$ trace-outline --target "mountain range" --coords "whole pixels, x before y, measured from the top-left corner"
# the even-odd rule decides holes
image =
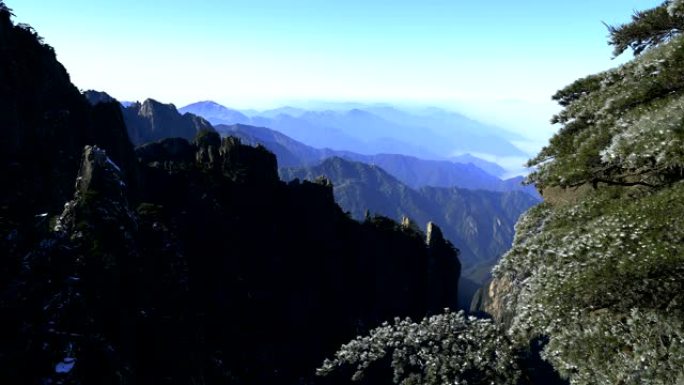
[[[497,156],[528,156],[511,143],[521,136],[497,127],[483,124],[456,113],[436,108],[431,108],[410,112],[387,106],[357,104],[348,109],[306,110],[289,107],[262,112],[245,110],[249,114],[225,107],[209,100],[185,106],[179,111],[193,113],[203,117],[214,124],[244,124],[271,128],[313,147],[352,151],[363,154],[392,153],[404,154],[426,159],[445,159],[456,155],[470,152],[491,154]]]
[[[216,125],[215,130],[224,136],[240,138],[243,143],[255,146],[262,145],[276,155],[280,168],[280,177],[287,181],[298,179],[314,180],[321,176],[327,177],[333,183],[336,202],[358,220],[364,220],[367,211],[400,221],[405,217],[422,224],[433,221],[443,227],[446,238],[459,247],[464,273],[463,285],[472,282],[474,287],[482,285],[489,276],[487,272],[510,246],[513,238],[513,226],[520,214],[539,201],[538,192],[531,186],[522,186],[519,177],[504,181],[485,172],[471,163],[463,164],[452,161],[425,160],[405,155],[391,154],[365,155],[352,152],[312,148],[270,128],[237,124],[233,125]],[[129,134],[143,132],[163,137],[174,137],[179,123],[183,123],[188,135],[199,130],[213,131],[211,124],[188,112],[182,114],[171,104],[166,105],[149,99],[142,103],[135,103],[129,107],[121,107]],[[90,102],[114,102],[106,93],[85,92]],[[461,288],[461,303],[467,307],[474,290]],[[496,170],[496,166],[469,155],[463,155],[457,159],[478,162]],[[155,124],[164,129],[150,130]],[[199,122],[204,124],[199,128],[191,122]],[[139,130],[142,125],[147,131]]]
[[[467,307],[476,291],[490,277],[489,272],[499,258],[511,245],[518,215],[539,202],[538,192],[531,186],[522,186],[520,177],[502,181],[470,163],[462,164],[451,161],[424,160],[409,156],[393,154],[365,155],[352,152],[313,148],[268,128],[237,124],[233,125],[216,125],[215,130],[224,136],[240,138],[243,143],[255,146],[263,146],[275,154],[280,165],[280,177],[288,182],[295,179],[312,180],[324,176],[333,182],[335,201],[355,219],[364,221],[367,212],[400,221],[406,218],[422,224],[432,221],[443,227],[445,237],[459,248],[463,269],[458,298],[460,306]],[[134,114],[136,124],[141,121],[147,123],[142,127],[150,127],[156,122],[163,128],[165,122],[186,122],[200,119],[190,113],[180,114],[173,105],[165,105],[148,99],[142,104],[148,106],[145,116],[135,113],[139,108],[139,103],[121,109],[123,114]],[[108,95],[89,92],[85,94],[90,101],[104,103],[113,101]],[[466,161],[476,161],[496,170],[496,166],[468,155],[457,158]],[[173,137],[173,131],[155,130],[154,135]],[[129,134],[135,131],[130,128],[130,119],[125,119]],[[195,132],[197,128],[186,124],[188,131]],[[213,132],[210,123],[209,128],[206,132]]]
[[[171,104],[165,104],[150,99],[121,108],[129,136],[143,133],[163,138],[178,137],[179,128],[184,129],[182,138],[202,131],[219,133],[224,136],[240,138],[243,143],[255,146],[261,145],[274,153],[280,166],[280,177],[287,181],[297,178],[312,180],[324,175],[333,182],[336,201],[357,220],[363,220],[366,210],[400,221],[405,216],[422,224],[433,221],[443,227],[446,238],[459,247],[464,265],[464,284],[469,280],[480,286],[488,277],[487,271],[510,246],[513,235],[513,225],[521,213],[539,201],[539,194],[533,186],[523,186],[520,178],[502,180],[485,172],[471,163],[464,164],[451,161],[425,160],[406,155],[390,154],[365,155],[352,152],[312,148],[272,129],[239,124],[211,126],[207,121],[188,112],[182,114]],[[108,94],[89,91],[84,94],[92,104],[116,102]],[[457,158],[466,161],[474,161],[496,170],[497,166],[469,155],[464,155]],[[471,290],[463,289],[461,303],[465,305],[470,301]],[[524,193],[522,198],[515,192]]]
[[[494,191],[524,191],[536,198],[541,198],[535,187],[522,185],[523,178],[519,177],[503,180],[484,171],[474,163],[500,174],[503,170],[497,165],[466,154],[449,160],[427,160],[400,154],[386,154],[366,155],[353,152],[327,149],[318,149],[304,144],[274,130],[267,128],[238,124],[234,125],[218,125],[214,128],[223,135],[239,137],[246,143],[253,145],[261,144],[276,154],[281,167],[301,167],[315,165],[330,157],[337,157],[379,166],[406,185],[415,188],[427,186],[444,187],[456,187]]]

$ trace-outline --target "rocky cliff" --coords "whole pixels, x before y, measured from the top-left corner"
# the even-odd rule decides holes
[[[211,124],[203,118],[190,113],[180,114],[173,104],[164,104],[152,99],[147,99],[141,103],[135,102],[125,107],[121,106],[129,137],[135,146],[164,139],[176,137],[191,140],[201,131],[215,131]],[[89,96],[91,103],[98,103],[100,98]]]

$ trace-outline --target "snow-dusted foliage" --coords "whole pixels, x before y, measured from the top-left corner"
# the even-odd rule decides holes
[[[601,160],[606,164],[642,172],[646,175],[649,171],[670,170],[684,170],[684,96],[670,101],[661,108],[647,112],[631,123],[622,122],[628,128],[612,137],[611,144],[601,152]]]
[[[495,270],[495,277],[512,282],[513,290],[505,294],[506,311],[514,316],[508,333],[515,341],[525,341],[537,336],[549,337],[544,353],[547,360],[573,384],[679,384],[684,377],[684,36],[675,34],[648,49],[631,61],[617,68],[581,79],[557,93],[554,97],[565,109],[552,120],[563,125],[546,148],[530,164],[538,166],[531,178],[544,188],[548,202],[530,211],[519,223],[513,249],[505,256]],[[665,2],[672,17],[682,17],[683,1]],[[639,32],[648,31],[649,25],[641,25]]]
[[[462,312],[455,313],[447,310],[444,314],[437,315],[423,319],[420,323],[414,323],[409,319],[401,320],[396,318],[393,324],[386,323],[370,332],[367,336],[360,337],[343,346],[336,354],[334,359],[325,361],[318,373],[325,376],[339,367],[352,366],[357,369],[352,379],[360,379],[371,364],[387,357],[391,364],[394,375],[394,382],[401,385],[506,384],[516,384],[519,376],[514,347],[499,327],[491,321],[464,316]]]
[[[606,187],[587,194],[578,204],[553,207],[545,204],[530,211],[517,228],[519,233],[514,246],[497,267],[494,275],[512,280],[514,289],[505,302],[515,316],[509,331],[512,338],[523,343],[536,336],[548,336],[549,342],[545,349],[545,356],[559,372],[570,379],[572,384],[643,384],[675,384],[678,376],[684,376],[684,241],[684,181],[653,194],[645,188],[624,194],[625,187]]]
[[[671,0],[667,8],[669,14],[673,17],[684,17],[684,0]]]
[[[684,36],[679,36],[646,52],[630,62],[617,68],[579,80],[553,96],[565,109],[552,120],[563,125],[559,131],[537,157],[530,161],[530,165],[538,168],[529,178],[542,186],[573,186],[589,182],[629,183],[655,181],[659,183],[660,179],[681,168],[681,151],[676,151],[682,137],[682,99],[684,88]],[[640,152],[647,147],[648,151]]]

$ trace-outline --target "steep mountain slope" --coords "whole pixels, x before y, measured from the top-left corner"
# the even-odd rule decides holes
[[[467,164],[471,163],[489,174],[501,178],[506,174],[506,170],[498,164],[478,158],[470,154],[463,154],[456,156],[450,157],[449,160],[456,163]]]
[[[434,224],[425,233],[378,216],[361,223],[349,219],[335,203],[328,183],[282,183],[278,178],[275,157],[264,148],[244,146],[235,138],[220,139],[217,133],[202,129],[192,143],[179,137],[143,145],[133,152],[119,104],[106,102],[91,106],[72,84],[50,48],[42,44],[31,29],[13,25],[9,11],[0,0],[0,91],[3,98],[0,131],[0,176],[2,180],[0,222],[0,384],[270,384],[317,383],[313,369],[338,344],[370,326],[397,315],[419,317],[456,303],[459,263],[456,252]],[[149,103],[151,108],[173,115],[176,111]]]
[[[488,174],[471,163],[464,164],[447,161],[426,160],[404,155],[388,154],[383,154],[368,156],[357,156],[350,154],[348,158],[370,164],[374,164],[384,169],[405,183],[414,188],[418,188],[423,186],[450,187],[454,186],[472,189],[480,189],[494,191],[503,191],[506,187],[500,179]],[[520,185],[519,189],[524,188]]]
[[[281,170],[281,176],[287,181],[295,178],[313,180],[323,175],[332,181],[337,202],[355,218],[363,219],[367,210],[399,220],[406,216],[419,223],[433,221],[441,226],[446,237],[459,247],[464,265],[469,267],[486,262],[491,263],[510,247],[513,239],[513,226],[521,213],[537,203],[537,200],[522,192],[509,192],[505,193],[449,188],[425,187],[415,191],[390,175],[380,167],[335,157],[325,160],[319,165],[306,168],[290,168]]]
[[[441,134],[454,135],[458,137],[475,133],[479,133],[480,135],[501,138],[508,140],[518,140],[523,138],[514,132],[490,125],[482,123],[455,112],[436,107],[417,108],[409,112],[390,106],[360,106],[356,108],[364,109],[384,119],[395,123],[420,127],[430,127],[437,132]]]

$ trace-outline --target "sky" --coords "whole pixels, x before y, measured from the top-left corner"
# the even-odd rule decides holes
[[[553,93],[578,78],[613,67],[630,58],[612,58],[604,23],[615,24],[628,21],[633,10],[650,8],[662,2],[651,0],[519,0],[466,1],[462,0],[201,0],[117,0],[5,0],[16,15],[16,21],[31,24],[56,51],[78,88],[103,90],[120,100],[143,100],[149,97],[179,106],[202,100],[213,100],[230,107],[263,109],[286,105],[296,105],[318,100],[333,101],[386,102],[407,105],[435,105],[455,109],[476,119],[511,129],[530,138],[520,145],[534,153],[557,128],[547,122],[559,108],[549,100]]]

